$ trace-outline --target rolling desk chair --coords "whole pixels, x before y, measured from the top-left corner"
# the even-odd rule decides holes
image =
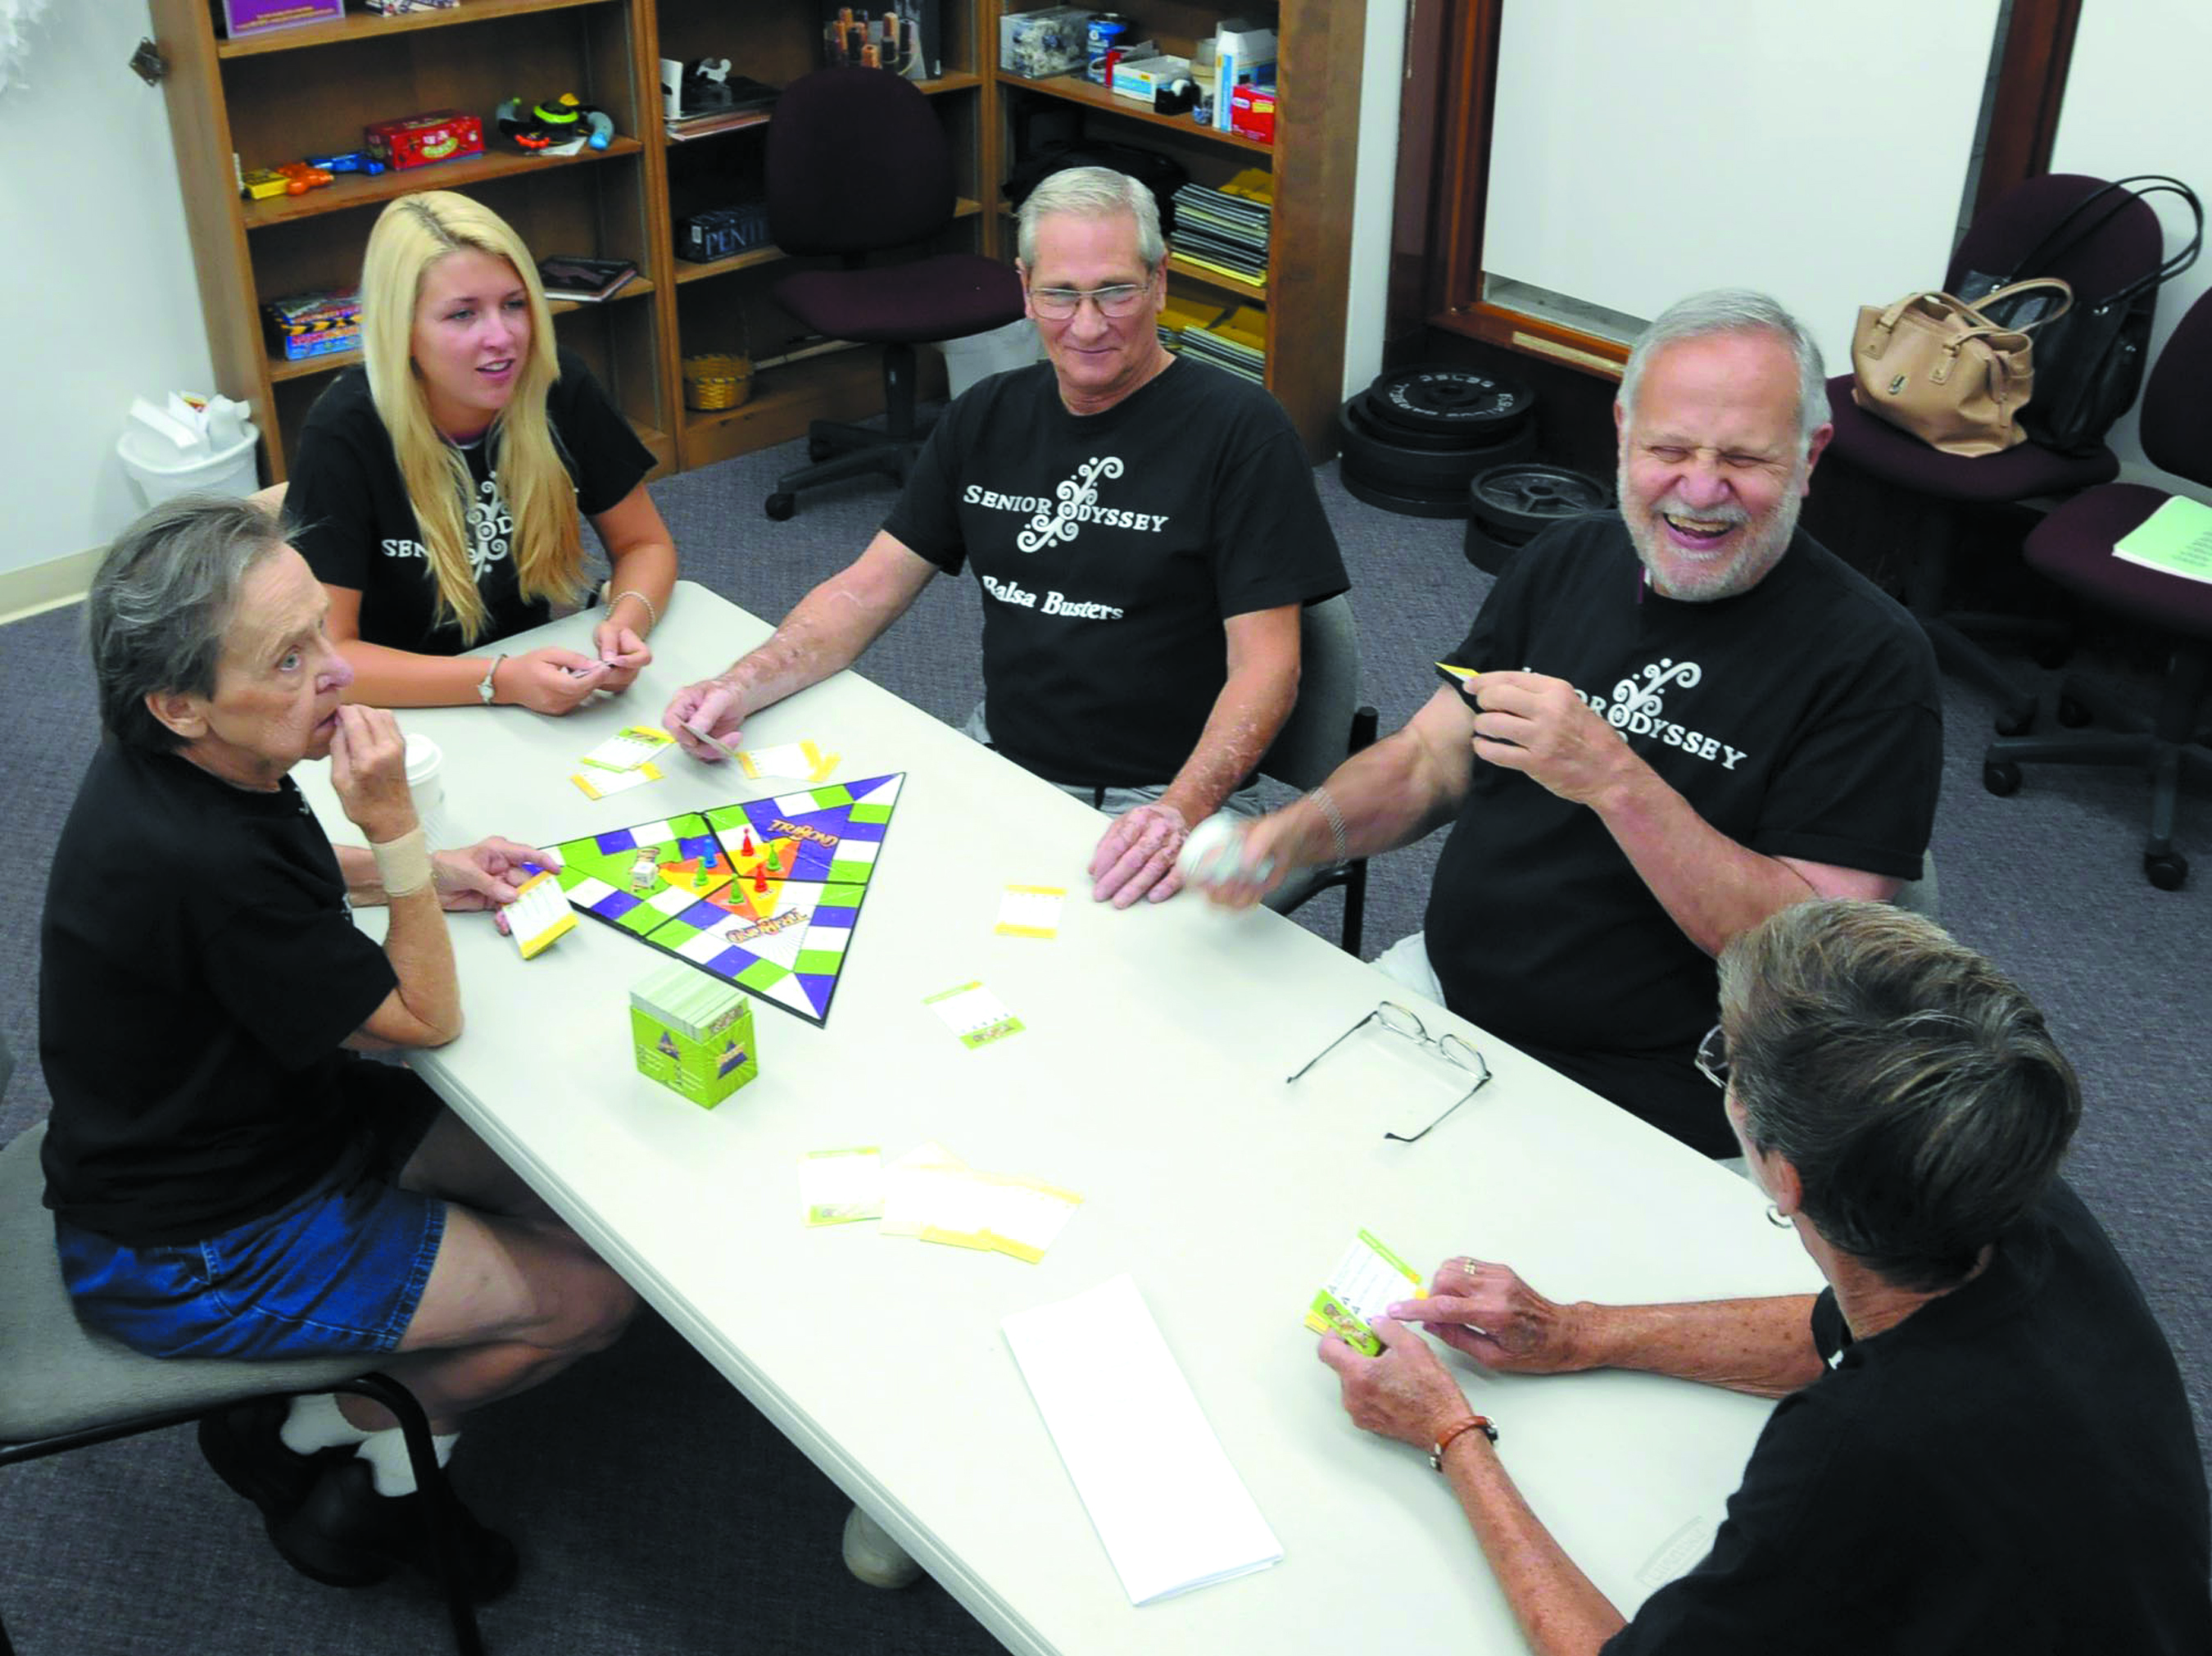
[[[1952,554],[1962,526],[1974,509],[2069,493],[2112,479],[2119,469],[2116,455],[2103,444],[2087,454],[2067,454],[2028,440],[1996,455],[1961,456],[1941,452],[1855,405],[1852,374],[1846,373],[1828,381],[1830,412],[1835,428],[1828,454],[1915,498],[1900,503],[1915,527],[1907,579],[1907,605],[1923,624],[1945,671],[1964,675],[1998,697],[1997,730],[2008,735],[2025,732],[2035,718],[2035,697],[1967,634],[2019,636],[2062,646],[2069,630],[2062,624],[2001,615],[1948,611],[1943,606]],[[1943,284],[1953,291],[1968,271],[2004,272],[2036,249],[2082,199],[2104,186],[2104,180],[2081,175],[2051,174],[2027,180],[1997,198],[1974,220],[1951,259]],[[2160,266],[2164,237],[2156,211],[2128,194],[2108,216],[2092,209],[2093,227],[2034,275],[2060,277],[2086,297],[2107,294]]]
[[[2088,490],[2055,510],[2027,538],[2025,554],[2030,567],[2086,601],[2173,640],[2155,716],[2119,706],[2070,675],[2061,686],[2060,722],[2077,726],[2095,716],[2117,728],[2035,738],[2015,736],[1991,742],[1984,754],[1984,782],[1990,792],[2002,796],[2019,790],[2023,763],[2142,766],[2150,776],[2150,822],[2142,854],[2145,876],[2160,889],[2179,890],[2187,880],[2188,862],[2172,843],[2182,776],[2212,782],[2212,732],[2204,728],[2207,682],[2212,682],[2212,585],[2137,564],[2114,556],[2113,546],[2172,497],[2165,489],[2117,481]],[[2161,469],[2212,488],[2212,293],[2195,301],[2162,350],[2142,395],[2140,434],[2145,454]]]
[[[1025,311],[1020,282],[1012,267],[977,253],[945,253],[870,268],[866,255],[930,241],[955,221],[957,203],[950,144],[928,99],[908,81],[879,69],[830,69],[807,75],[784,89],[767,134],[765,164],[769,222],[776,245],[787,255],[835,255],[840,268],[798,271],[775,283],[775,299],[804,326],[827,338],[882,345],[886,415],[884,429],[819,419],[809,428],[809,466],[781,477],[763,507],[770,520],[787,520],[796,509],[796,490],[842,478],[881,472],[902,485],[927,432],[915,417],[915,344],[967,337],[1020,320]]]

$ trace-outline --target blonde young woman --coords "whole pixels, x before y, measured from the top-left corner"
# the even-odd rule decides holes
[[[646,639],[666,609],[678,565],[671,535],[642,484],[653,458],[580,361],[558,349],[532,258],[514,230],[490,210],[452,192],[426,192],[392,201],[378,218],[367,247],[361,287],[364,366],[345,371],[316,404],[303,429],[285,503],[295,544],[330,594],[329,631],[355,673],[348,698],[376,705],[515,704],[556,715],[629,685],[652,658]],[[587,586],[580,525],[588,516],[611,563],[607,606],[589,654],[555,648],[505,653],[497,643],[581,598]]]

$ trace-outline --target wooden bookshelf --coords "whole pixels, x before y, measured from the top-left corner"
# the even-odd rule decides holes
[[[268,480],[282,480],[303,417],[331,374],[359,360],[357,351],[288,362],[267,343],[260,307],[275,296],[353,286],[370,225],[382,204],[417,189],[462,189],[503,214],[535,250],[630,259],[641,276],[603,305],[556,304],[562,344],[582,354],[665,467],[685,469],[801,434],[812,417],[863,417],[880,409],[877,353],[817,350],[772,301],[784,254],[769,246],[698,265],[674,258],[676,221],[757,193],[766,121],[675,141],[665,133],[658,62],[726,56],[753,78],[780,86],[819,65],[823,9],[808,0],[470,0],[456,9],[386,17],[356,9],[339,21],[225,40],[216,0],[149,0],[218,390],[250,404],[264,434]],[[1015,113],[1042,102],[1074,110],[1099,133],[1170,149],[1208,184],[1255,164],[1269,166],[1278,184],[1268,279],[1251,283],[1171,259],[1176,286],[1226,301],[1267,303],[1271,315],[1269,379],[1316,458],[1327,452],[1338,399],[1363,9],[1359,0],[1280,0],[1282,123],[1274,148],[1154,113],[1078,79],[1028,82],[997,69],[998,17],[1028,0],[943,0],[937,76],[921,82],[953,142],[960,207],[940,246],[1013,257],[1012,222],[1001,209]],[[443,107],[476,112],[488,128],[485,155],[374,176],[347,174],[307,194],[248,201],[236,191],[237,171],[358,148],[366,123]],[[617,133],[606,149],[555,159],[502,148],[489,113],[506,97],[561,90],[609,110]],[[682,358],[726,350],[781,360],[739,408],[703,415],[684,407]],[[1229,5],[1150,0],[1144,18],[1165,46],[1206,33]]]
[[[1359,92],[1365,27],[1365,0],[1282,0],[1275,6],[1188,0],[1150,0],[1133,9],[1140,34],[1184,57],[1227,15],[1242,15],[1264,26],[1272,13],[1279,35],[1277,140],[1272,145],[1197,124],[1188,116],[1164,116],[1077,76],[1031,80],[994,69],[994,88],[1008,167],[1025,111],[1057,105],[1076,108],[1085,134],[1161,151],[1181,162],[1196,182],[1217,187],[1243,168],[1263,165],[1274,180],[1268,271],[1263,282],[1249,282],[1170,253],[1167,269],[1176,292],[1210,302],[1262,304],[1269,315],[1267,385],[1285,407],[1316,462],[1334,452],[1335,415],[1341,400]],[[1036,9],[1030,0],[997,0],[988,9],[994,63],[999,15]]]

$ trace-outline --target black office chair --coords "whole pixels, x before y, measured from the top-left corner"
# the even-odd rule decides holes
[[[1289,719],[1261,762],[1260,772],[1304,791],[1318,785],[1350,756],[1376,741],[1378,711],[1359,699],[1362,670],[1358,635],[1348,597],[1340,595],[1304,608],[1301,613],[1301,672],[1298,697]],[[1334,868],[1301,871],[1269,895],[1267,906],[1288,915],[1326,889],[1344,891],[1340,944],[1356,959],[1361,953],[1368,872],[1366,858],[1355,858]]]
[[[370,1398],[391,1409],[401,1424],[441,1564],[455,1647],[464,1656],[480,1656],[484,1647],[465,1580],[452,1565],[456,1519],[448,1486],[437,1462],[427,1417],[406,1387],[383,1373],[365,1373],[360,1358],[264,1361],[214,1359],[161,1359],[138,1353],[80,1324],[61,1278],[39,1154],[46,1125],[41,1121],[0,1148],[0,1466],[8,1466],[199,1420],[256,1398],[342,1391]],[[0,1037],[0,1088],[13,1063]],[[0,1626],[0,1656],[13,1651],[3,1625]]]
[[[2116,477],[2119,462],[2107,446],[2081,454],[2061,453],[2030,440],[1996,454],[1968,457],[1945,454],[1858,407],[1852,399],[1853,375],[1845,373],[1829,381],[1830,411],[1835,430],[1827,455],[1912,496],[1899,514],[1911,534],[1906,602],[1930,638],[1943,669],[1976,681],[2000,700],[1996,728],[2006,735],[2025,731],[2034,720],[2035,697],[1969,634],[2034,640],[2048,648],[2063,647],[2069,634],[2063,624],[2001,614],[1952,611],[1945,607],[1953,552],[1972,511],[2039,497],[2067,495]],[[2027,180],[2000,197],[1976,217],[1951,259],[1944,285],[1954,291],[1968,271],[2006,272],[2039,247],[2104,180],[2082,175],[2050,174]],[[2118,193],[2111,211],[2092,209],[2082,233],[2034,275],[2060,277],[2086,297],[2108,294],[2160,267],[2164,234],[2155,210],[2134,195]]]
[[[2185,773],[2212,783],[2212,731],[2203,728],[2212,675],[2212,586],[2116,557],[2114,546],[2166,503],[2169,491],[2145,484],[2116,482],[2087,490],[2054,511],[2027,538],[2025,551],[2030,567],[2081,599],[2173,641],[2155,715],[2112,703],[2093,686],[2069,676],[2062,685],[2058,710],[2062,724],[2082,725],[2094,716],[2114,728],[1995,740],[1984,752],[1984,781],[1990,792],[2004,796],[2020,789],[2022,764],[2121,765],[2142,768],[2151,779],[2150,820],[2142,854],[2145,877],[2160,889],[2179,889],[2187,878],[2188,861],[2172,845],[2181,781]],[[2212,294],[2196,301],[2163,349],[2142,395],[2140,434],[2145,454],[2159,468],[2212,486]]]
[[[783,91],[768,132],[765,161],[769,214],[773,238],[787,255],[835,255],[841,268],[796,271],[775,284],[775,300],[804,326],[827,338],[883,345],[885,423],[883,429],[822,420],[809,427],[809,466],[781,477],[764,506],[770,520],[785,521],[796,510],[795,490],[846,478],[881,472],[902,484],[927,429],[915,419],[915,345],[984,332],[1022,319],[1024,300],[1013,269],[975,253],[942,253],[871,268],[866,256],[927,242],[953,222],[957,201],[950,144],[928,99],[907,80],[877,69],[830,69],[803,76]]]

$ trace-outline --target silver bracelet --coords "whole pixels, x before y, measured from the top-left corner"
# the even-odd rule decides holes
[[[657,610],[651,600],[641,592],[635,589],[624,589],[621,592],[615,594],[609,602],[610,613],[623,597],[635,597],[647,609],[650,628],[657,628],[658,621]]]
[[[1306,795],[1323,814],[1331,832],[1334,855],[1331,866],[1341,865],[1348,860],[1348,842],[1346,825],[1340,812],[1323,785],[1317,785]]]

